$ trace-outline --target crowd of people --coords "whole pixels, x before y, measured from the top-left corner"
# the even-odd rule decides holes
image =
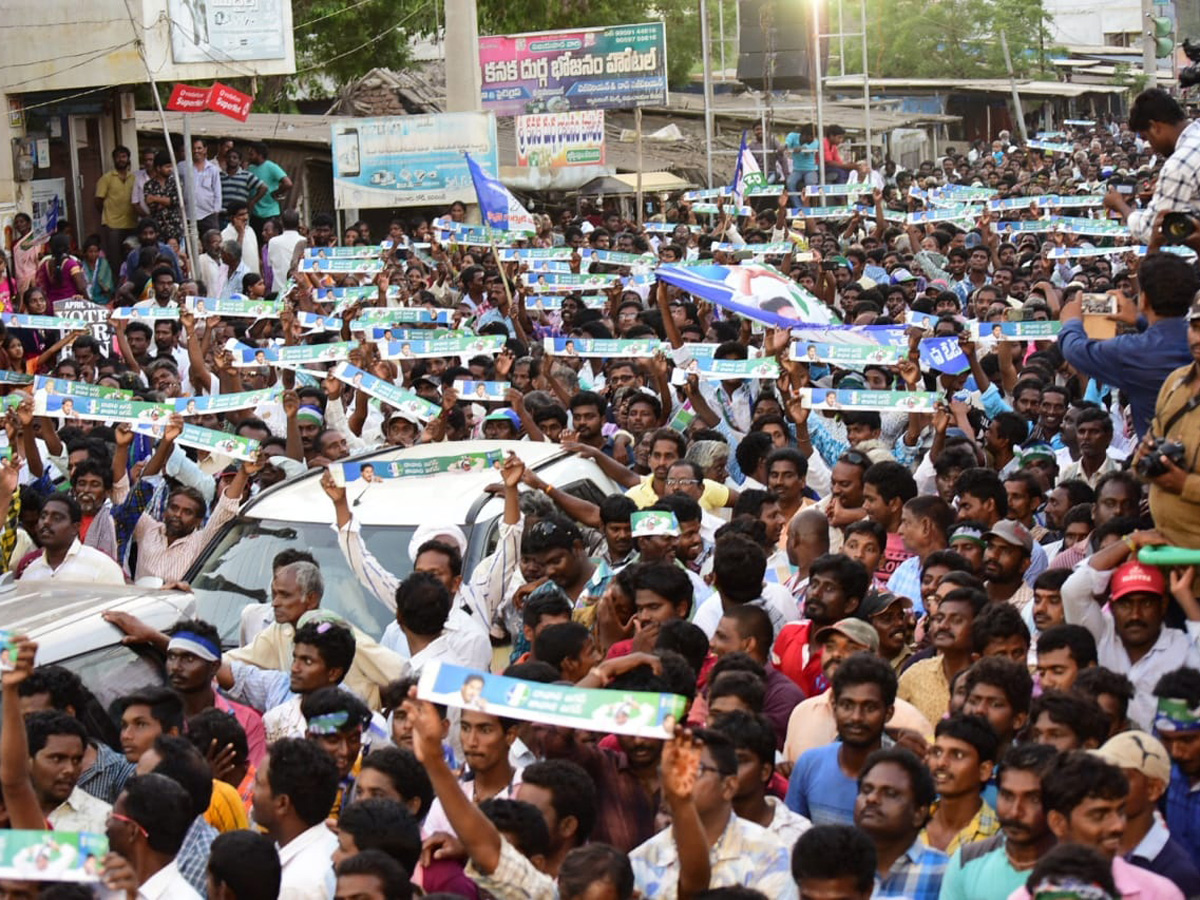
[[[62,834],[107,835],[108,854],[81,869],[118,897],[226,900],[432,898],[955,900],[1200,897],[1200,591],[1187,550],[1200,551],[1200,282],[1193,252],[1163,229],[1166,213],[1200,214],[1192,156],[1198,128],[1164,91],[1145,91],[1127,118],[1066,127],[1067,154],[998,140],[907,170],[850,165],[869,202],[839,218],[806,191],[818,142],[806,131],[772,142],[779,193],[751,195],[749,215],[727,197],[682,199],[648,223],[628,222],[613,205],[540,215],[537,235],[476,235],[460,203],[435,220],[393,219],[385,236],[360,221],[339,238],[332,215],[278,208],[289,183],[261,145],[240,149],[195,142],[190,171],[207,180],[202,248],[188,255],[161,198],[162,154],[144,154],[146,218],[119,217],[113,195],[133,177],[121,148],[98,196],[107,229],[75,259],[66,231],[36,250],[13,247],[12,312],[53,316],[54,302],[82,297],[109,305],[111,340],[13,318],[0,339],[7,451],[0,463],[0,563],[18,580],[177,588],[204,549],[257,493],[305,477],[319,482],[346,567],[395,617],[382,634],[324,607],[327,575],[302,545],[273,558],[267,603],[246,606],[234,648],[201,610],[163,632],[121,610],[98,615],[162,670],[162,682],[101,703],[83,671],[39,662],[33,638],[9,634],[0,675],[0,788],[9,829],[55,832],[25,869],[0,858],[0,898],[92,898],[95,882],[48,881],[64,857]],[[470,533],[432,511],[409,545],[378,556],[368,548],[345,483],[352,459],[393,460],[404,447],[445,444],[445,458],[475,439],[500,452],[491,489],[502,502],[495,549],[469,569]],[[417,682],[436,663],[543,684],[684,698],[679,728],[598,730],[498,715],[464,686],[462,707],[432,703]],[[678,271],[744,262],[770,268],[840,324],[792,326],[678,285]],[[49,396],[166,403],[224,397],[229,404],[156,426],[48,412]],[[598,500],[549,482],[521,457],[536,442],[588,460],[613,492]],[[289,348],[342,344],[353,368],[414,402],[392,402],[320,362],[278,363]],[[397,358],[390,339],[497,337],[495,353]],[[304,263],[348,246],[380,264],[340,275]],[[599,287],[545,294],[532,286],[538,273],[602,276]],[[1104,234],[1062,224],[1075,196],[1113,227]],[[800,343],[882,348],[880,359],[794,352]],[[458,395],[459,382],[500,384],[500,399]],[[606,339],[658,348],[596,354],[585,348]],[[219,446],[186,437],[195,428],[250,442]],[[729,374],[750,358],[769,364],[761,378]],[[813,403],[818,389],[837,389],[840,409]],[[97,260],[107,262],[109,294],[95,292]],[[405,476],[378,487],[405,504]],[[697,371],[705,355],[732,368]]]

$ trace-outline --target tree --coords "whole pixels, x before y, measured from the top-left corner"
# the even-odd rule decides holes
[[[944,0],[931,4],[918,0],[867,0],[868,67],[872,77],[982,78],[1004,76],[1006,69],[999,36],[1004,31],[1010,50],[1015,73],[1022,77],[1054,76],[1046,71],[1046,59],[1050,52],[1048,26],[1050,19],[1040,0]],[[861,72],[861,56],[856,47],[848,48],[847,71]]]

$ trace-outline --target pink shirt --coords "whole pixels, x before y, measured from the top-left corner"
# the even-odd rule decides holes
[[[1184,895],[1174,883],[1163,877],[1140,867],[1127,862],[1118,855],[1113,860],[1112,873],[1116,887],[1124,900],[1183,900]],[[1027,889],[1023,887],[1010,894],[1008,900],[1029,900],[1030,896]]]
[[[38,285],[46,295],[48,302],[48,314],[53,314],[54,302],[72,299],[78,293],[73,274],[81,269],[80,261],[68,255],[63,261],[61,269],[61,277],[56,285],[50,273],[54,265],[53,259],[43,261],[38,267],[36,280]]]
[[[265,756],[266,750],[265,731],[261,714],[249,707],[230,700],[216,692],[214,707],[222,712],[231,713],[235,716],[245,732],[247,739],[249,760],[253,766],[257,767]]]

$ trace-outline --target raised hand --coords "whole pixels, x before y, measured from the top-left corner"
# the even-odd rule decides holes
[[[514,453],[509,451],[506,457],[500,465],[501,474],[506,488],[517,488],[521,482],[526,467],[522,460]]]
[[[404,700],[402,706],[412,727],[413,751],[419,761],[427,765],[436,760],[442,760],[442,720],[435,707],[431,703],[417,699],[417,690],[415,686],[410,689],[408,698]]]
[[[8,667],[0,673],[0,682],[6,688],[14,687],[25,681],[34,668],[38,645],[22,634],[11,639],[15,652],[9,652]]]
[[[293,390],[287,390],[282,393],[280,397],[280,402],[284,410],[286,417],[290,419],[295,417],[300,406],[300,400],[298,394]]]
[[[702,744],[696,740],[690,729],[678,727],[673,739],[666,742],[663,747],[661,761],[661,781],[664,794],[671,800],[685,800],[691,798],[700,772]]]

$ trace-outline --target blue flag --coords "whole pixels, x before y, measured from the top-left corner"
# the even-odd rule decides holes
[[[464,154],[470,171],[485,225],[491,228],[506,231],[514,231],[536,234],[537,229],[532,216],[499,180],[488,175],[468,154]]]

